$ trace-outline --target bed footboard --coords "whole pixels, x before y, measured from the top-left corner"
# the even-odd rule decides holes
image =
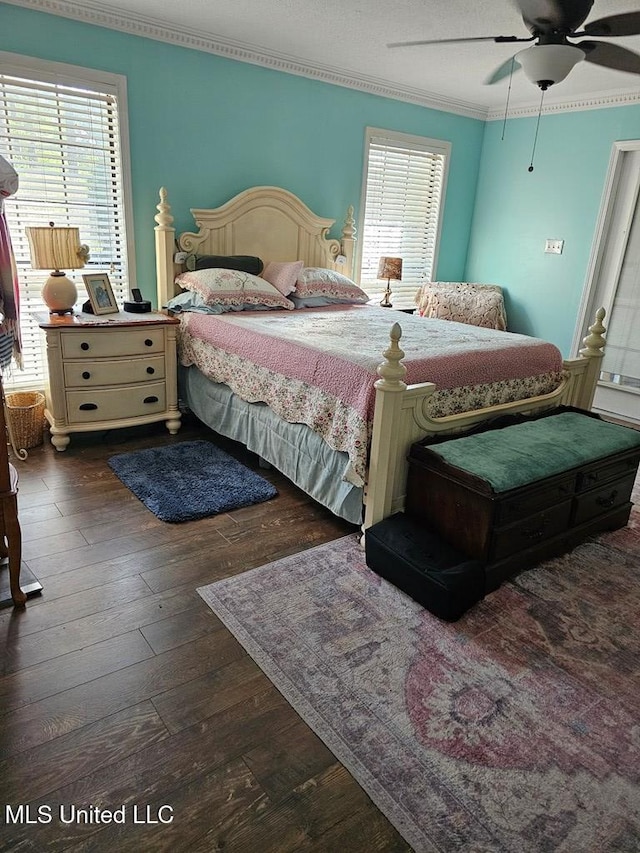
[[[606,312],[602,307],[598,312],[578,358],[563,361],[564,377],[559,387],[551,393],[513,402],[439,418],[431,418],[427,413],[429,399],[437,389],[433,383],[405,384],[406,369],[402,363],[404,353],[400,347],[401,329],[398,323],[393,324],[390,335],[390,345],[378,370],[380,378],[375,384],[376,396],[368,480],[365,491],[365,528],[404,508],[409,450],[413,443],[429,435],[460,432],[488,419],[510,413],[531,413],[560,405],[569,405],[588,410],[592,404],[605,344],[603,322]]]

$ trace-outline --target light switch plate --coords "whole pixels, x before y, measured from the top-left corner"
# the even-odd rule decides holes
[[[564,240],[560,239],[547,239],[545,246],[545,253],[562,254],[564,244]]]

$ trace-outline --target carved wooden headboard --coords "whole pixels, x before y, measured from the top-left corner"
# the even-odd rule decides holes
[[[251,255],[260,257],[264,262],[302,260],[306,266],[334,269],[351,278],[354,274],[355,232],[352,206],[347,212],[340,240],[327,237],[335,221],[317,216],[299,199],[289,191],[275,187],[263,186],[246,190],[216,209],[191,209],[198,231],[181,233],[177,240],[166,189],[161,187],[155,231],[157,289],[158,307],[162,307],[176,293],[174,255],[177,250],[200,254],[223,255]]]

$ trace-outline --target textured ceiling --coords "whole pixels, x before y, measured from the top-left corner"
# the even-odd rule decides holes
[[[60,0],[8,0],[13,3],[134,32],[148,32],[154,37],[178,40],[182,33],[189,37],[184,44],[301,72],[318,73],[326,79],[342,79],[371,88],[389,89],[414,100],[433,102],[457,111],[478,110],[483,113],[505,109],[509,78],[491,86],[483,83],[492,71],[525,45],[487,42],[388,49],[387,43],[408,40],[503,35],[529,36],[516,5],[510,0],[353,0],[349,3],[342,0],[181,0],[110,0],[109,4]],[[640,76],[580,62],[565,81],[551,88],[545,97],[547,105],[640,93]],[[510,95],[511,107],[538,106],[540,91],[519,71],[513,78]],[[596,0],[588,20],[640,9],[640,0]],[[610,40],[640,53],[640,36]]]

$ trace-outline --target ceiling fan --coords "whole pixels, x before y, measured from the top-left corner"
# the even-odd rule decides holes
[[[544,91],[565,78],[578,61],[584,60],[602,66],[640,75],[640,55],[626,48],[607,42],[588,39],[574,43],[568,40],[586,36],[609,37],[640,35],[640,11],[609,16],[584,24],[591,10],[594,0],[514,0],[521,13],[525,25],[532,35],[528,37],[506,36],[491,36],[413,41],[388,44],[389,48],[448,43],[491,41],[498,43],[513,42],[536,42],[533,46],[519,52],[497,68],[485,82],[491,85],[510,75],[514,69],[514,60],[522,67],[527,77]]]

